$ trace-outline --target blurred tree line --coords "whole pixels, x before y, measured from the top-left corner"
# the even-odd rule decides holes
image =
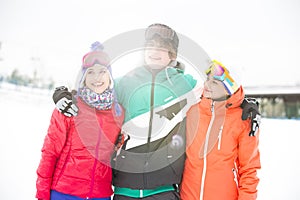
[[[300,99],[298,96],[292,97],[282,96],[284,97],[266,98],[258,98],[260,102],[260,111],[263,117],[274,118],[282,118],[295,119],[299,119],[300,117]]]
[[[47,80],[43,79],[44,78],[39,78],[37,74],[37,70],[34,70],[32,76],[21,74],[18,69],[14,69],[10,75],[6,75],[6,76],[0,74],[0,83],[4,81],[15,85],[36,88],[49,89],[53,89],[54,87],[55,82],[51,78]],[[4,59],[2,55],[2,43],[0,40],[0,61],[3,61]],[[32,57],[31,60],[37,62],[39,63],[37,64],[41,64],[39,58]]]
[[[35,70],[32,77],[28,76],[29,75],[20,74],[18,69],[14,69],[10,75],[6,76],[0,75],[0,82],[5,81],[12,84],[22,86],[37,88],[48,89],[52,90],[54,87],[55,83],[52,79],[48,80],[45,80],[37,77],[37,73]]]

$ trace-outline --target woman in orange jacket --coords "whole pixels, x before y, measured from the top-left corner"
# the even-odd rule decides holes
[[[204,84],[204,88],[201,101],[190,109],[187,114],[187,156],[180,193],[181,199],[186,200],[253,200],[257,199],[257,187],[259,180],[257,176],[257,170],[261,168],[260,159],[260,154],[258,148],[258,134],[249,137],[250,125],[249,121],[243,121],[240,117],[242,113],[240,106],[244,98],[243,88],[231,77],[228,70],[219,62],[213,61],[211,67],[206,71],[207,79]]]

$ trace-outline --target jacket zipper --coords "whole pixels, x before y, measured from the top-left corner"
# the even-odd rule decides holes
[[[208,143],[211,130],[215,117],[214,108],[214,101],[213,101],[211,106],[211,110],[212,116],[209,124],[208,129],[206,133],[206,137],[204,147],[204,152],[203,159],[204,163],[203,164],[202,177],[201,181],[200,196],[199,200],[203,200],[204,192],[204,185],[206,173],[207,163],[206,155],[207,156]]]
[[[152,131],[153,116],[154,108],[154,95],[155,79],[155,75],[152,75],[151,91],[150,102],[150,116],[149,121],[148,138],[147,137],[148,153],[150,149],[150,146]]]
[[[218,150],[220,150],[221,146],[222,135],[223,129],[223,124],[220,128],[220,129],[218,137]]]
[[[95,171],[97,164],[97,162],[99,158],[99,151],[98,151],[100,143],[101,137],[101,129],[100,127],[99,136],[98,134],[98,139],[95,150],[95,157],[92,171],[91,178],[91,182],[90,187],[89,196],[91,196],[94,186],[95,176]],[[89,199],[89,197],[86,197],[86,199]],[[102,127],[101,123],[100,126],[101,127]]]
[[[145,155],[144,172],[148,166],[148,156],[149,158],[148,152],[150,152],[150,146],[152,131],[153,116],[154,108],[154,97],[155,79],[155,74],[152,73],[151,91],[150,102],[150,112],[149,125],[147,141],[147,153],[146,151]],[[144,185],[145,188],[147,185],[147,178],[146,173],[143,173]]]

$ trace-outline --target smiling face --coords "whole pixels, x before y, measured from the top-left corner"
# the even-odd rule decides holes
[[[166,44],[153,40],[146,42],[145,54],[144,52],[145,60],[146,64],[150,66],[151,68],[156,69],[161,69],[165,67],[170,63],[172,59],[170,56],[170,52],[168,48],[167,49]]]
[[[85,82],[86,87],[99,94],[102,93],[109,87],[110,83],[110,75],[108,70],[106,67],[99,64],[96,64],[91,67],[88,68],[86,73]]]
[[[213,78],[212,74],[209,74],[206,81],[204,83],[203,97],[208,98],[213,100],[224,99],[228,96],[228,93],[222,82],[222,81],[217,80],[214,78]]]

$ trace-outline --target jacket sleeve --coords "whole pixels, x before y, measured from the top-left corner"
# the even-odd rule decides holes
[[[52,181],[52,177],[54,173],[55,169],[56,163],[64,146],[68,130],[68,125],[67,120],[65,116],[55,109],[52,114],[50,123],[46,137],[45,136],[44,143],[42,149],[42,154],[40,162],[37,171],[37,176],[36,187],[37,189],[36,198],[46,200],[50,200],[50,192]]]
[[[257,187],[259,180],[257,176],[257,170],[261,168],[260,157],[260,153],[258,148],[259,140],[259,131],[257,135],[252,137],[248,135],[250,128],[250,124],[249,120],[243,122],[246,127],[242,132],[239,137],[238,156],[238,160],[239,188],[239,196],[238,200],[255,200],[257,197]]]

